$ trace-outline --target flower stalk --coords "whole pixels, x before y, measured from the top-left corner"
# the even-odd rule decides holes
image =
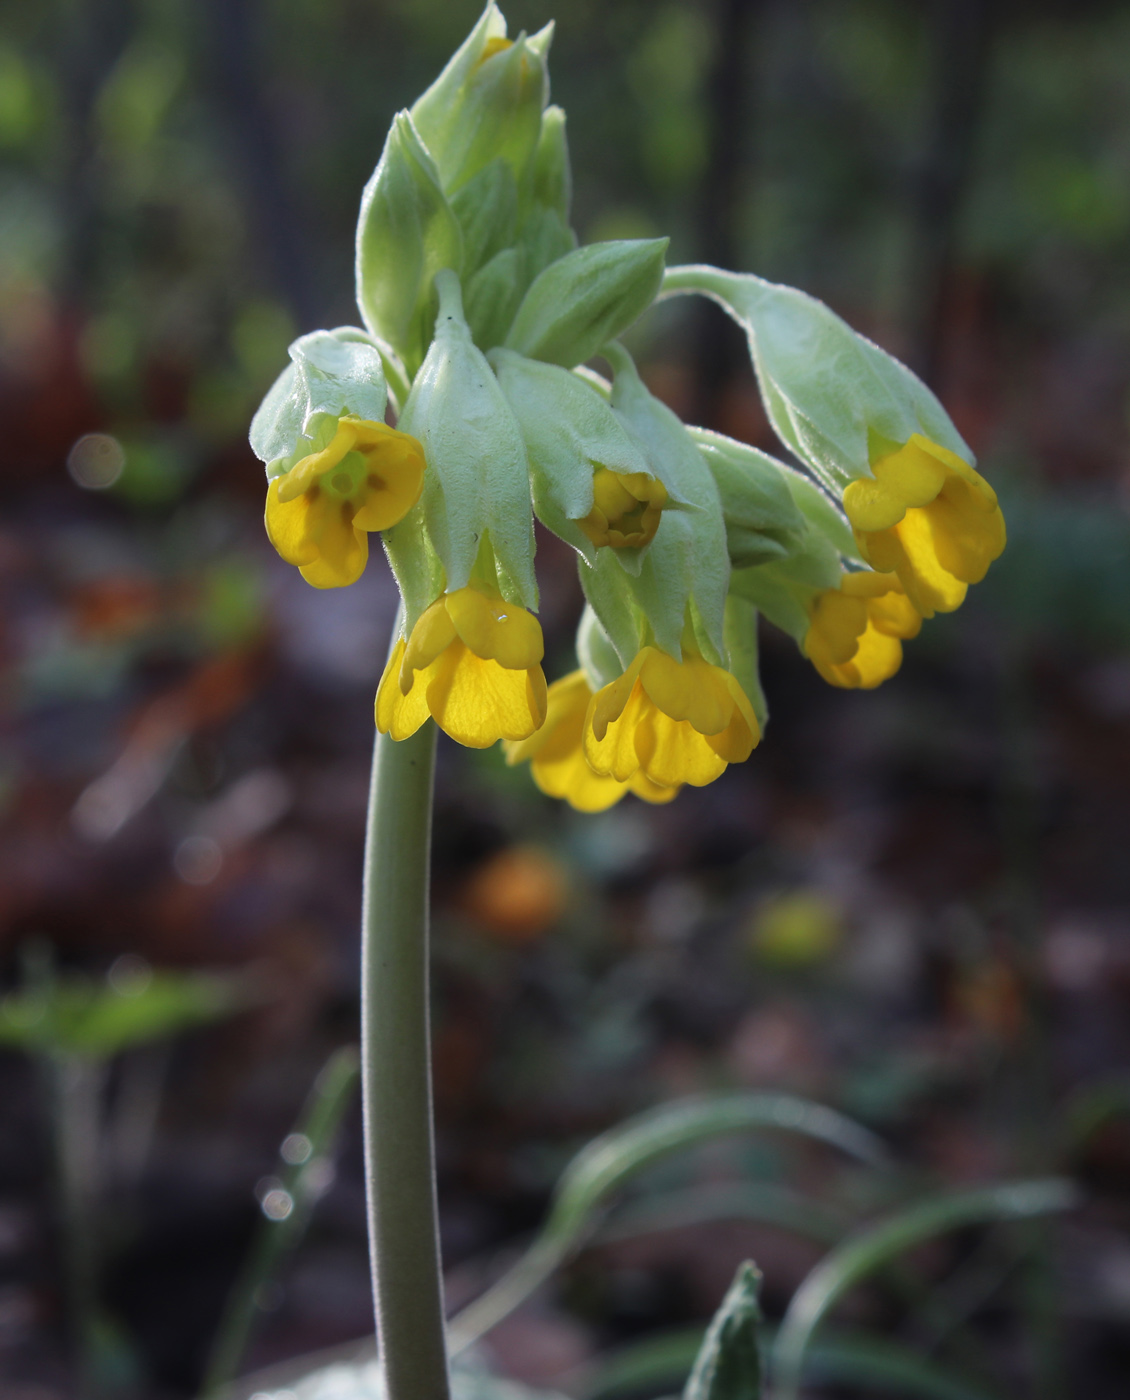
[[[362,927],[362,1081],[369,1236],[377,1330],[386,1400],[448,1400],[449,1390],[435,1184],[428,1002],[428,895],[436,727],[429,722],[402,742],[378,734],[374,751],[365,852]]]

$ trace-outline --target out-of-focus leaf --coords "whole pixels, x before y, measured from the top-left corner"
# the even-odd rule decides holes
[[[225,1400],[250,1400],[251,1395],[263,1400],[384,1400],[378,1361],[367,1358],[321,1366],[308,1374],[302,1374],[302,1358],[248,1378],[225,1393]],[[452,1400],[565,1400],[559,1393],[533,1389],[523,1384],[496,1376],[478,1365],[455,1362],[451,1374]]]
[[[0,1042],[40,1053],[107,1059],[135,1045],[170,1036],[185,1028],[226,1016],[250,1004],[255,994],[245,978],[201,973],[147,972],[137,977],[104,981],[75,977],[61,978],[42,986],[11,992],[0,1004]]]
[[[684,1400],[760,1400],[762,1389],[762,1369],[758,1331],[762,1316],[759,1300],[761,1274],[751,1262],[747,1261],[740,1266],[724,1299],[710,1324],[684,1391]]]
[[[503,1277],[453,1320],[449,1336],[453,1353],[471,1344],[522,1302],[580,1244],[604,1200],[639,1171],[666,1156],[716,1138],[750,1131],[782,1129],[822,1141],[874,1166],[885,1162],[885,1149],[878,1138],[836,1111],[789,1094],[739,1093],[687,1098],[641,1113],[594,1139],[572,1159],[558,1183],[547,1221],[529,1249]]]
[[[1023,1219],[1068,1209],[1078,1201],[1074,1185],[1060,1178],[1016,1182],[927,1200],[868,1227],[829,1253],[809,1274],[795,1294],[785,1315],[772,1354],[772,1370],[777,1400],[796,1400],[808,1346],[819,1324],[834,1305],[854,1285],[908,1249],[933,1236],[971,1225]]]

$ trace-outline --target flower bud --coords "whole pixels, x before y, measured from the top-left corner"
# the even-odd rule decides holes
[[[610,241],[586,246],[564,255],[541,271],[525,295],[505,344],[525,355],[571,368],[595,355],[603,345],[625,331],[653,301],[661,281],[668,239]]]
[[[337,432],[339,419],[347,415],[373,422],[383,421],[388,396],[380,352],[365,332],[344,326],[333,331],[316,331],[298,338],[288,349],[291,362],[269,390],[251,424],[250,443],[257,456],[265,463],[269,480],[285,473],[299,460],[326,447]]]
[[[445,267],[462,267],[462,233],[443,190],[436,166],[407,112],[401,112],[394,118],[382,156],[363,193],[356,240],[356,285],[358,302],[367,326],[396,350],[411,378],[424,358],[436,307],[433,285],[436,272]]]
[[[528,282],[528,257],[522,245],[502,249],[474,274],[466,283],[465,314],[475,343],[483,350],[499,345],[509,330]]]
[[[433,342],[400,418],[400,427],[420,440],[428,465],[421,504],[425,529],[443,567],[446,591],[454,592],[468,586],[486,537],[503,597],[526,607],[536,607],[537,593],[533,570],[533,530],[526,452],[519,427],[488,362],[474,344],[462,312],[458,279],[447,269],[435,279],[441,302]],[[400,576],[395,540],[390,539],[390,556]]]
[[[455,191],[497,156],[503,158],[518,179],[523,176],[539,143],[542,113],[548,97],[547,56],[553,33],[552,22],[534,36],[521,35],[512,43],[506,39],[506,22],[492,2],[436,81],[415,103],[410,112],[423,140],[434,157],[445,190]]]
[[[652,482],[666,496],[666,491],[655,479],[644,456],[610,406],[595,391],[575,375],[555,365],[529,359],[511,350],[496,348],[487,355],[522,431],[529,461],[535,512],[542,523],[580,552],[593,565],[598,548],[583,523],[594,511],[594,473],[623,474]],[[638,572],[640,560],[637,550],[634,559],[624,565]]]
[[[518,190],[514,174],[504,160],[497,158],[490,162],[452,197],[450,202],[463,234],[463,272],[465,279],[514,242],[517,230],[518,204]]]
[[[533,197],[536,202],[556,212],[564,223],[568,223],[572,193],[572,178],[566,131],[566,114],[559,106],[551,105],[543,112],[538,143],[533,160]]]

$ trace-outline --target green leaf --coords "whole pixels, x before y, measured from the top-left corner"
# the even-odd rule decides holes
[[[818,1326],[837,1301],[856,1284],[906,1250],[938,1234],[972,1225],[1028,1218],[1071,1208],[1079,1199],[1073,1184],[1060,1178],[1018,1182],[967,1191],[922,1202],[865,1229],[829,1253],[809,1274],[793,1297],[780,1329],[772,1354],[773,1378],[779,1400],[794,1400],[798,1393],[807,1349]]]
[[[722,1136],[773,1129],[795,1132],[833,1146],[873,1166],[886,1163],[885,1148],[873,1134],[831,1109],[788,1094],[737,1093],[686,1098],[641,1113],[594,1139],[573,1158],[559,1179],[546,1223],[524,1256],[488,1291],[456,1317],[449,1332],[452,1352],[465,1348],[515,1308],[555,1270],[584,1239],[601,1204],[635,1174],[667,1156]]]
[[[762,1320],[759,1298],[761,1274],[750,1261],[741,1264],[728,1292],[710,1324],[684,1391],[684,1400],[760,1400],[762,1375],[758,1330]]]
[[[0,1041],[33,1052],[105,1060],[134,1046],[171,1036],[184,1029],[226,1016],[246,1007],[254,998],[246,978],[196,973],[155,972],[140,974],[135,979],[102,982],[76,977],[54,979],[39,986],[10,993],[0,1004]]]
[[[528,356],[570,368],[594,356],[604,344],[624,332],[654,300],[662,278],[664,258],[669,239],[607,241],[576,249],[553,262],[534,280],[520,307],[505,344]]]

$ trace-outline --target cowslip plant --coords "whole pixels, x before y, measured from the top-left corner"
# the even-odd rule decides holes
[[[758,746],[767,720],[755,648],[759,614],[789,633],[828,683],[868,689],[893,676],[924,619],[955,608],[1005,546],[1004,522],[994,494],[935,396],[904,367],[802,291],[707,266],[666,268],[666,239],[620,240],[580,246],[569,222],[571,179],[564,112],[548,103],[551,27],[512,39],[493,0],[433,85],[395,120],[362,201],[356,241],[357,300],[364,326],[303,335],[253,421],[250,442],[267,467],[266,530],[280,554],[316,588],[350,586],[367,566],[370,533],[378,532],[401,593],[399,618],[375,702],[376,740],[366,856],[363,943],[363,1069],[372,1260],[383,1374],[388,1400],[432,1400],[448,1390],[438,1262],[427,1030],[427,872],[436,727],[470,748],[504,742],[509,763],[529,762],[535,783],[584,812],[605,809],[629,793],[655,804],[712,781]],[[648,391],[620,338],[658,297],[688,292],[716,299],[745,328],[768,417],[799,468],[719,434],[688,426]],[[577,633],[577,669],[547,684],[534,559],[534,518],[575,549],[586,605]]]

